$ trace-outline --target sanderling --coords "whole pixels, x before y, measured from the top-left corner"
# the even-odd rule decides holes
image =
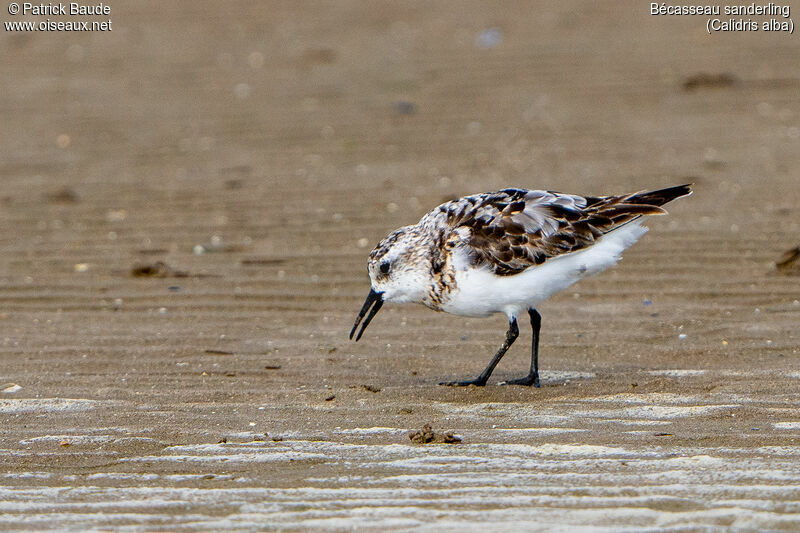
[[[692,192],[689,184],[654,191],[615,196],[587,197],[545,191],[509,188],[496,192],[472,195],[442,204],[427,214],[416,224],[398,229],[381,241],[368,256],[368,267],[371,289],[350,333],[351,340],[359,324],[366,315],[356,341],[386,301],[420,303],[432,309],[462,316],[483,317],[503,312],[510,322],[505,341],[477,379],[440,383],[453,386],[484,385],[500,360],[518,336],[517,316],[524,311],[528,312],[533,334],[530,372],[527,376],[504,383],[539,387],[538,348],[541,317],[536,308],[541,302],[586,276],[598,273],[615,264],[624,250],[636,242],[648,229],[641,226],[642,216],[667,214],[660,206]]]

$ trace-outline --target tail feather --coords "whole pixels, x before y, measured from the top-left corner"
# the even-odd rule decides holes
[[[654,191],[644,192],[638,193],[631,196],[626,203],[653,205],[654,206],[661,206],[677,198],[692,194],[691,184],[676,186]]]
[[[600,228],[603,233],[607,234],[647,215],[663,215],[667,213],[661,206],[675,199],[692,194],[691,184],[687,184],[654,191],[636,193],[630,195],[599,198],[596,203],[605,202],[597,208],[597,214],[611,220],[611,227]]]

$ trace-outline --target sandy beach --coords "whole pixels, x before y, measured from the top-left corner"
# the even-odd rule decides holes
[[[652,16],[646,3],[445,3],[159,2],[111,2],[112,32],[1,32],[0,132],[0,530],[179,531],[210,530],[305,530],[792,531],[800,530],[800,266],[774,264],[800,241],[800,44],[788,32],[706,32],[706,16]],[[346,337],[369,288],[366,255],[386,234],[458,196],[516,186],[591,195],[623,193],[693,182],[695,194],[672,203],[614,269],[581,282],[542,305],[541,388],[499,387],[497,382],[526,374],[531,331],[526,327],[485,388],[444,388],[439,381],[475,377],[501,343],[508,323],[503,316],[469,320],[414,306],[386,305],[357,345]],[[408,435],[428,424],[439,437],[451,431],[461,442],[415,444]],[[47,18],[7,14],[2,21]]]

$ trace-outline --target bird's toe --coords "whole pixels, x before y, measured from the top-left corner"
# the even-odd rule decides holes
[[[509,385],[532,386],[536,388],[540,388],[540,384],[538,375],[532,376],[530,375],[525,377],[512,380],[504,381],[497,384],[503,386]]]
[[[474,386],[484,386],[487,382],[484,380],[479,380],[475,379],[477,380],[457,381],[445,382],[441,382],[438,384],[442,386],[459,387],[466,387],[471,385]]]

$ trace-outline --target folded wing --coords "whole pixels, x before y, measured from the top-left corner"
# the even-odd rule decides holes
[[[448,227],[454,228],[446,246],[465,246],[476,262],[488,266],[497,275],[513,275],[533,266],[542,264],[550,258],[589,247],[604,235],[642,216],[667,213],[660,206],[675,198],[692,193],[688,184],[667,189],[618,196],[586,197],[537,190],[507,189],[493,193],[469,196],[440,206],[439,211],[446,214]]]

